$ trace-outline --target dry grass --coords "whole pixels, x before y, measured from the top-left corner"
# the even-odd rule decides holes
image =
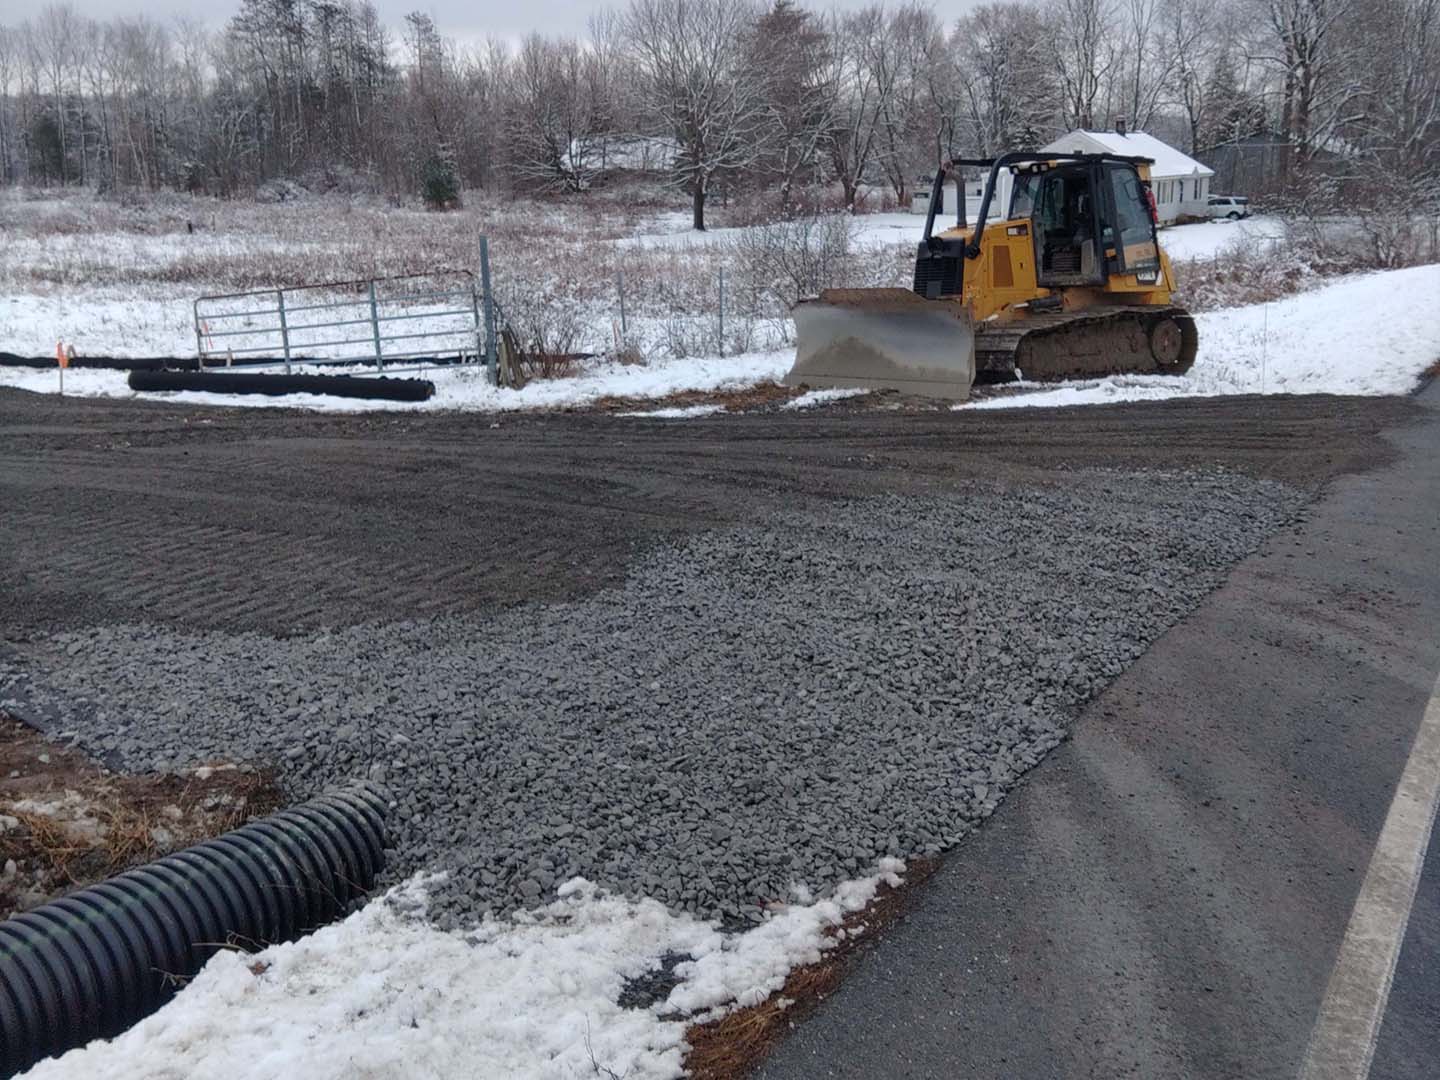
[[[661,398],[635,398],[616,396],[604,396],[584,406],[586,411],[653,411],[659,409],[715,404],[722,405],[733,411],[761,408],[800,396],[804,393],[803,389],[786,387],[776,383],[768,383],[733,391],[684,391]]]
[[[272,774],[226,767],[182,774],[119,775],[104,769],[76,750],[49,743],[35,731],[0,712],[0,814],[13,821],[0,830],[0,868],[13,860],[15,868],[0,878],[0,913],[32,906],[69,889],[91,884],[121,871],[228,830],[277,808],[283,799]]]
[[[221,792],[193,777],[166,776],[116,777],[89,790],[70,788],[85,801],[82,815],[74,817],[22,810],[0,804],[0,812],[16,819],[20,825],[6,837],[7,856],[32,859],[37,869],[70,886],[85,885],[238,826],[253,817],[273,811],[280,805],[280,795],[273,778],[263,773],[235,773]]]
[[[916,887],[928,879],[939,865],[935,860],[916,859],[909,862],[902,890],[883,885],[867,909],[853,914],[842,923],[845,934],[820,962],[793,970],[780,990],[760,1004],[731,1013],[715,1021],[691,1027],[686,1036],[690,1049],[685,1060],[686,1072],[696,1080],[741,1080],[756,1069],[786,1032],[840,987],[852,952],[902,916],[915,899]]]
[[[615,241],[657,228],[652,209],[606,200],[526,201],[469,196],[463,209],[441,214],[333,196],[269,205],[169,194],[144,203],[119,202],[74,191],[62,197],[27,199],[23,193],[0,194],[0,291],[47,294],[99,290],[184,303],[196,295],[440,271],[478,269],[478,237],[489,237],[496,294],[525,354],[548,357],[632,351],[644,356],[713,355],[719,343],[716,311],[721,270],[725,270],[725,353],[785,345],[789,334],[788,309],[798,287],[807,290],[818,273],[820,286],[890,284],[909,274],[908,245],[847,250],[836,218],[817,231],[784,224],[747,229],[741,240],[628,246]],[[620,342],[621,281],[630,333]],[[813,256],[795,247],[799,231],[816,247]]]

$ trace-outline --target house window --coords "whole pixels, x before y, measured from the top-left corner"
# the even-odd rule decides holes
[[[1198,200],[1201,196],[1201,180],[1197,179],[1193,183],[1193,199]]]

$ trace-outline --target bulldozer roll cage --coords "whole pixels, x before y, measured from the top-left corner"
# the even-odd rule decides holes
[[[993,158],[979,159],[955,158],[943,163],[934,176],[923,236],[919,246],[914,278],[914,292],[929,299],[962,294],[965,261],[979,258],[981,243],[1001,170],[1031,171],[1021,168],[1028,165],[1036,171],[1045,171],[1054,163],[1078,163],[1096,167],[1109,161],[1134,166],[1154,164],[1151,158],[1104,153],[1073,153],[1034,151],[1015,151]],[[957,187],[956,228],[968,228],[967,203],[960,171],[966,168],[988,169],[972,237],[968,241],[934,236],[934,227],[946,180],[953,177]],[[1091,200],[1092,232],[1100,236],[1099,201]]]

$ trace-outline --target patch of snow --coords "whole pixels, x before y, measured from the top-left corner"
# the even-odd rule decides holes
[[[897,887],[906,866],[900,859],[882,858],[876,875],[841,883],[829,899],[789,906],[757,927],[725,941],[722,945],[674,968],[681,980],[658,1010],[663,1016],[681,1012],[701,1021],[713,1019],[734,1008],[757,1005],[783,986],[788,972],[795,967],[814,963],[836,942],[825,932],[840,925],[846,916],[867,907],[882,882]]]
[[[812,408],[834,401],[859,396],[870,393],[869,389],[857,388],[826,388],[808,391],[783,403],[780,408],[787,410],[796,410]]]
[[[1173,260],[1213,258],[1232,245],[1254,246],[1258,251],[1265,251],[1285,238],[1284,225],[1280,218],[1261,216],[1234,221],[1225,219],[1166,227],[1158,231],[1158,240],[1165,253]]]
[[[1440,304],[1416,304],[1415,297],[1440,295],[1440,263],[1406,269],[1348,276],[1320,289],[1268,303],[1197,314],[1199,349],[1195,366],[1185,376],[1125,375],[1072,383],[1051,390],[998,397],[962,404],[954,408],[997,408],[1080,405],[1238,394],[1404,394],[1413,389],[1422,372],[1440,357]]]
[[[685,419],[702,417],[727,412],[726,406],[717,404],[701,404],[692,406],[663,408],[649,411],[634,411],[622,412],[615,414],[622,417],[661,419]]]
[[[913,250],[923,236],[926,215],[900,211],[855,214],[851,219],[851,236],[853,244],[860,248],[876,248],[894,244],[901,244]],[[673,248],[681,250],[731,244],[746,230],[743,226],[709,228],[703,232],[686,229],[677,231],[666,228],[613,241],[621,247]],[[953,188],[947,190],[947,212],[937,215],[936,232],[953,227],[956,217],[952,211],[954,194]],[[980,200],[973,197],[967,200],[967,220],[973,222],[978,214]],[[999,215],[998,200],[992,200],[992,221]],[[661,223],[664,227],[670,224],[668,220]]]
[[[174,290],[139,287],[123,294],[99,289],[59,290],[47,295],[20,293],[0,297],[0,349],[24,356],[54,357],[57,339],[73,346],[80,355],[131,357],[194,356],[197,349],[189,300],[176,300]]]
[[[437,393],[425,403],[373,401],[302,394],[269,397],[261,395],[225,395],[206,392],[138,393],[129,389],[126,372],[92,369],[72,369],[65,371],[64,392],[68,395],[149,399],[187,404],[239,407],[282,407],[334,412],[463,410],[468,411],[501,411],[580,407],[606,396],[656,400],[679,392],[737,390],[779,380],[790,368],[794,353],[789,349],[724,357],[693,357],[639,365],[601,362],[574,376],[534,381],[519,390],[491,386],[480,369],[437,368],[405,373],[403,377],[423,377],[435,383]],[[57,393],[59,384],[57,369],[0,368],[0,384],[43,393]],[[295,373],[323,373],[297,366]]]
[[[416,879],[332,927],[254,955],[223,950],[163,1009],[111,1041],[99,1041],[37,1065],[26,1076],[32,1080],[74,1080],[99,1075],[114,1080],[191,1076],[223,1080],[300,1076],[313,1080],[395,1076],[468,1077],[482,1075],[524,1080],[615,1075],[632,1080],[666,1080],[683,1075],[684,1029],[696,1019],[766,1000],[794,966],[813,962],[838,941],[827,932],[871,900],[882,882],[898,886],[904,863],[885,859],[872,877],[844,883],[825,901],[780,910],[754,929],[733,935],[692,917],[672,915],[656,901],[617,899],[579,878],[562,885],[555,902],[535,913],[488,921],[464,935],[441,932],[423,922],[425,879]],[[666,1000],[646,1009],[622,1009],[616,1002],[626,981],[656,969],[667,953],[693,957],[675,968],[681,980]]]

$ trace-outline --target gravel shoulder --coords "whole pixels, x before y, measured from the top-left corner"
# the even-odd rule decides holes
[[[45,400],[0,393],[0,497],[19,509],[0,520],[0,584],[8,598],[0,691],[15,711],[130,769],[176,767],[217,757],[270,761],[296,795],[363,771],[400,789],[402,836],[391,878],[431,865],[452,871],[436,908],[444,924],[536,903],[572,874],[743,924],[800,882],[819,892],[885,854],[937,854],[959,841],[1067,731],[1075,711],[1193,608],[1329,477],[1384,458],[1373,432],[1414,414],[1404,400],[1262,399],[995,417],[873,409],[668,423],[589,416],[338,418]]]

